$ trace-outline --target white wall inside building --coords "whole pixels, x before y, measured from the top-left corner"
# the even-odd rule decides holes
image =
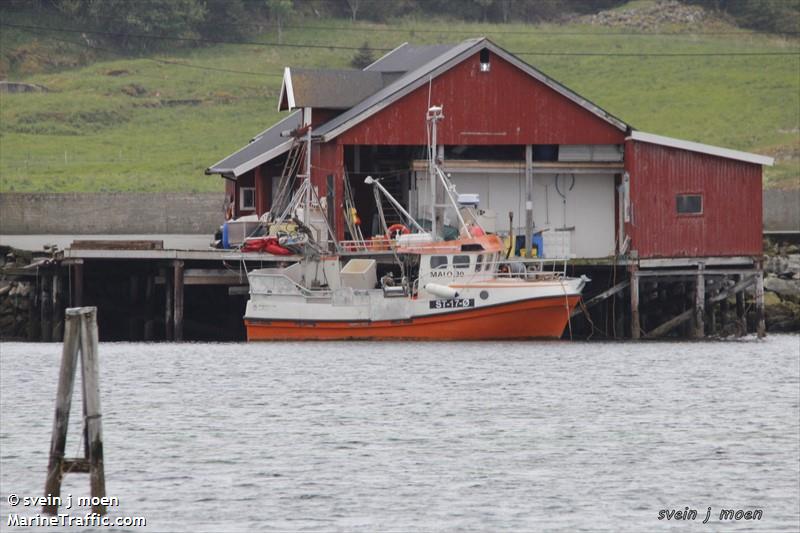
[[[569,231],[571,255],[580,258],[593,258],[606,257],[614,254],[614,226],[615,218],[614,203],[615,193],[613,174],[558,174],[535,174],[533,190],[533,215],[536,228],[551,230],[574,227]],[[493,173],[489,172],[451,172],[451,178],[459,193],[476,193],[480,195],[480,208],[492,210],[496,213],[496,231],[500,234],[507,234],[509,230],[509,210],[514,212],[513,223],[515,235],[523,235],[525,226],[525,182],[524,169],[521,164],[518,172]],[[419,218],[430,218],[428,179],[425,172],[416,172],[416,190],[410,194],[412,213],[420,213]],[[449,224],[457,225],[452,215]]]

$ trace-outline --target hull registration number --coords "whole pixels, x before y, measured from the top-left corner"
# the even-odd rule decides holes
[[[475,307],[475,302],[474,298],[456,298],[454,299],[439,299],[430,301],[429,304],[430,309],[440,309],[463,308],[471,308]]]

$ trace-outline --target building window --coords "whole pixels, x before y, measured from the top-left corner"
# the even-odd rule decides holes
[[[430,269],[446,268],[448,264],[448,256],[430,256]]]
[[[480,51],[479,57],[480,61],[480,72],[489,72],[491,68],[490,61],[490,53],[488,49],[485,48]]]
[[[458,269],[469,268],[470,264],[470,255],[456,255],[453,259],[453,266]]]
[[[703,214],[702,195],[698,194],[680,194],[676,196],[676,208],[678,214]]]
[[[240,197],[239,206],[240,210],[255,210],[255,187],[240,187]]]

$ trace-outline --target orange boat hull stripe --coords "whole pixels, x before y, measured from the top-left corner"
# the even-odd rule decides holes
[[[245,319],[248,341],[299,340],[348,340],[352,339],[375,340],[409,339],[420,340],[487,340],[541,338],[560,338],[568,322],[569,315],[579,300],[577,296],[544,298],[488,307],[401,320],[367,321],[311,321]]]

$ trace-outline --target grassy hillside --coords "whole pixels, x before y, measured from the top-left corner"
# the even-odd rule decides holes
[[[202,175],[205,168],[243,145],[278,118],[277,99],[283,66],[346,68],[354,52],[327,49],[289,48],[225,44],[138,59],[115,59],[113,55],[2,28],[2,55],[25,49],[29,53],[15,67],[8,79],[44,85],[50,92],[0,95],[0,191],[213,191],[222,189],[222,179]],[[800,171],[800,56],[644,57],[521,55],[523,59],[638,128],[646,131],[776,156],[779,164],[767,171],[767,186],[798,186]],[[574,24],[567,26],[480,25],[437,21],[403,21],[387,26],[328,19],[304,24],[342,28],[338,31],[290,28],[284,30],[284,43],[360,46],[366,38],[372,47],[391,48],[407,40],[417,44],[455,41],[484,34],[511,52],[599,52],[620,53],[800,51],[797,40],[761,35],[610,35],[621,30]],[[737,29],[716,22],[709,30],[732,31]],[[80,41],[79,35],[61,34],[56,38]],[[275,35],[264,34],[252,40],[274,41]],[[217,71],[180,66],[176,63],[221,69]],[[24,73],[49,68],[49,73]]]

